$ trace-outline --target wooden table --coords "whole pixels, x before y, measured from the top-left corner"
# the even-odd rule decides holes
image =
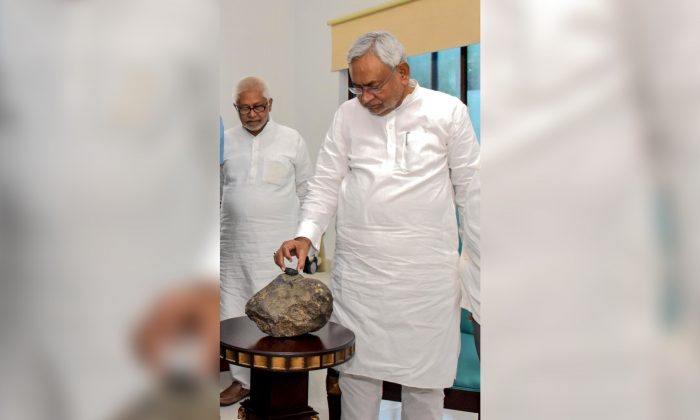
[[[354,334],[346,328],[331,321],[318,331],[293,338],[276,338],[268,336],[259,330],[253,321],[246,317],[238,317],[222,321],[220,325],[220,354],[223,359],[237,365],[251,368],[251,389],[250,398],[242,402],[239,411],[239,418],[249,420],[301,420],[318,419],[318,413],[308,405],[308,371],[331,367],[345,362],[354,355]]]

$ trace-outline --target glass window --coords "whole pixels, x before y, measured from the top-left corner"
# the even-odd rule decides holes
[[[417,80],[420,86],[430,88],[432,88],[431,81],[432,76],[431,71],[432,66],[431,53],[423,54],[407,57],[407,61],[410,67],[411,78]]]
[[[461,95],[460,48],[451,48],[453,49],[442,50],[437,52],[437,70],[438,68],[437,86],[433,87],[436,90],[461,98]]]
[[[466,103],[468,107],[471,120],[478,140],[480,141],[480,44],[467,46],[466,59],[466,66],[467,70],[466,79]]]

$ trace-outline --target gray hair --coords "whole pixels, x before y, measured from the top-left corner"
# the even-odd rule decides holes
[[[260,92],[265,99],[270,99],[269,91],[265,81],[257,77],[250,76],[244,78],[239,81],[233,93],[233,98],[236,103],[243,92],[252,91],[256,91]]]
[[[379,31],[377,32],[368,32],[358,38],[353,44],[349,50],[347,56],[347,63],[350,64],[354,60],[363,56],[370,51],[381,60],[385,64],[393,68],[406,59],[405,51],[403,46],[390,32]]]

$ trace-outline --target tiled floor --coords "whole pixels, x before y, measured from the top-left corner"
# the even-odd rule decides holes
[[[328,413],[325,388],[325,380],[326,370],[323,369],[310,372],[309,385],[309,405],[319,412],[319,416],[320,420],[328,420]],[[382,401],[380,409],[380,415],[378,420],[400,420],[400,403],[391,401]],[[477,420],[477,414],[450,410],[445,410],[443,420]],[[235,404],[229,407],[225,407],[220,410],[222,420],[237,420],[237,416],[239,404]],[[231,382],[231,377],[229,372],[221,372],[220,379],[220,388],[224,390]]]

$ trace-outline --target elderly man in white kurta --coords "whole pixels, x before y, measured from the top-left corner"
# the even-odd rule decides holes
[[[295,238],[284,242],[275,254],[275,263],[283,269],[285,260],[297,255],[302,262],[312,246],[318,250],[320,237],[337,211],[337,244],[333,261],[331,287],[334,298],[333,320],[352,330],[356,336],[356,355],[347,363],[340,366],[341,407],[343,419],[370,420],[378,417],[382,379],[402,384],[402,419],[442,419],[443,388],[451,386],[455,377],[459,351],[460,286],[458,272],[458,229],[455,210],[463,217],[468,185],[478,168],[479,148],[465,105],[457,98],[421,87],[411,78],[403,47],[390,33],[366,33],[356,41],[348,53],[349,72],[354,86],[349,89],[359,96],[339,106],[320,152],[314,177],[309,182],[309,195],[302,209],[302,217]]]
[[[224,157],[222,167],[222,191],[220,255],[221,282],[220,287],[220,309],[221,319],[243,316],[246,302],[256,293],[279,274],[275,265],[270,259],[270,255],[280,242],[294,234],[297,225],[300,206],[307,194],[307,182],[313,171],[305,142],[297,131],[274,122],[269,117],[273,101],[264,82],[260,78],[248,77],[239,82],[234,93],[234,105],[242,125],[226,131],[224,139]],[[220,405],[231,405],[246,396],[250,387],[250,373],[248,369],[231,365],[234,383],[220,394]]]

